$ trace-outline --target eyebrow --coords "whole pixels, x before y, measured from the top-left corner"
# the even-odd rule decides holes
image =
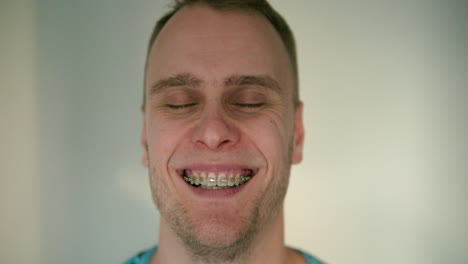
[[[202,80],[189,73],[180,73],[173,76],[159,80],[151,86],[149,91],[149,95],[153,95],[158,93],[168,88],[173,87],[187,86],[189,87],[196,88],[200,86],[203,82]],[[281,88],[277,81],[268,75],[234,75],[225,79],[224,84],[227,87],[247,85],[256,85],[265,87],[273,90],[279,94],[281,94]]]
[[[203,81],[197,78],[191,74],[189,73],[180,73],[173,76],[159,80],[154,84],[150,87],[149,94],[150,95],[156,94],[166,89],[171,87],[175,87],[186,86],[195,88],[200,86],[201,85]]]
[[[230,86],[254,85],[262,86],[271,89],[280,94],[282,93],[281,88],[277,81],[271,77],[267,75],[235,75],[230,77],[225,80],[225,86],[229,87]]]

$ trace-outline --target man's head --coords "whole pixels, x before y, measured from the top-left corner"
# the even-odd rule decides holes
[[[177,12],[184,7],[189,6],[204,4],[216,10],[225,11],[234,10],[260,14],[266,18],[278,33],[286,49],[290,59],[294,76],[293,97],[295,104],[299,103],[299,92],[297,59],[294,35],[285,20],[271,7],[267,1],[261,0],[223,0],[219,1],[215,0],[176,0],[172,10],[159,19],[154,28],[149,41],[146,60],[146,66],[148,62],[149,54],[157,37],[162,29],[173,16]],[[145,105],[146,97],[146,93],[143,89],[143,106]],[[146,86],[146,76],[145,78],[145,88]],[[146,67],[145,68],[145,76],[146,74]]]
[[[144,122],[141,140],[144,149],[143,164],[149,168],[151,186],[154,200],[160,210],[163,222],[167,224],[193,255],[204,260],[231,260],[243,254],[262,233],[279,216],[288,184],[290,165],[301,161],[303,137],[302,107],[297,98],[297,78],[294,59],[278,31],[261,11],[244,7],[244,2],[261,9],[268,7],[265,1],[226,1],[231,8],[219,8],[219,1],[189,1],[161,23],[150,43],[146,67],[145,88],[145,103],[142,109]],[[236,2],[243,8],[234,7]]]

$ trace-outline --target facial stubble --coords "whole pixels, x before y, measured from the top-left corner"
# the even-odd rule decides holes
[[[167,181],[155,167],[150,166],[150,181],[154,202],[159,210],[161,215],[181,240],[193,259],[201,263],[210,263],[233,262],[248,256],[253,242],[260,232],[266,228],[275,218],[282,207],[288,186],[289,181],[292,147],[292,138],[289,143],[288,155],[283,156],[283,164],[276,172],[266,189],[251,200],[252,205],[247,217],[238,216],[242,227],[234,239],[228,242],[215,240],[209,241],[201,241],[196,225],[191,218],[188,208],[175,199],[170,200]]]

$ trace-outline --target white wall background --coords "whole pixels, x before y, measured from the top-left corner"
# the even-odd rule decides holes
[[[468,263],[468,201],[466,96],[467,86],[467,1],[398,0],[394,1],[277,1],[270,1],[287,19],[295,32],[298,44],[302,98],[305,103],[306,145],[304,162],[294,168],[286,205],[287,219],[287,244],[308,250],[331,263],[450,263],[457,264]],[[132,254],[157,242],[158,217],[150,198],[146,172],[140,165],[140,147],[138,142],[140,127],[139,108],[146,43],[155,20],[165,12],[168,1],[41,0],[5,1],[0,2],[0,213],[0,263],[76,264],[81,263],[119,263]]]

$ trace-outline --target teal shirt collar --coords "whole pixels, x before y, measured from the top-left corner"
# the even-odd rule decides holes
[[[154,247],[149,249],[145,251],[143,251],[139,253],[135,256],[123,263],[125,264],[149,264],[150,262],[151,257],[157,249],[157,246]],[[300,253],[304,258],[306,262],[306,264],[324,264],[326,263],[320,261],[316,258],[309,254],[301,250],[296,249],[292,249]]]

